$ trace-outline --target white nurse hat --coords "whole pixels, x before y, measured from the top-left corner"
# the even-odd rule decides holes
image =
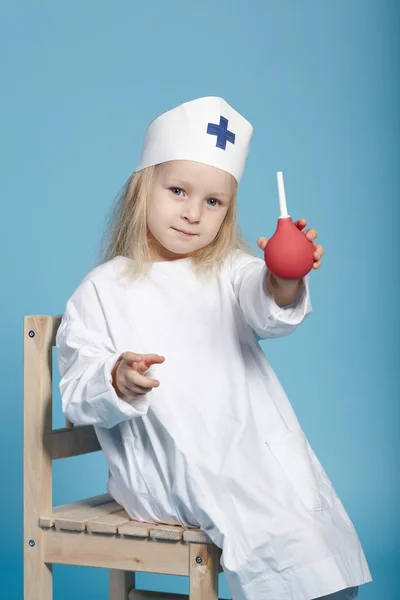
[[[189,160],[204,163],[218,168],[228,172],[239,182],[243,174],[245,163],[249,150],[253,129],[252,125],[237,112],[222,98],[214,97],[204,97],[183,104],[157,117],[148,127],[145,135],[143,149],[140,161],[136,171],[158,164],[174,160]]]

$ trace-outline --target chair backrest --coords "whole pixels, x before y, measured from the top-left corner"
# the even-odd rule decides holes
[[[40,514],[50,514],[52,509],[52,460],[81,455],[101,450],[93,426],[75,426],[66,419],[66,427],[52,430],[52,374],[53,370],[52,349],[55,344],[56,333],[61,321],[61,316],[32,315],[24,317],[24,515],[25,523],[37,527]]]

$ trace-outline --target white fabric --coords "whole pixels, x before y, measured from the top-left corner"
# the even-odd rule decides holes
[[[69,299],[56,339],[63,413],[75,424],[93,424],[112,473],[108,486],[109,493],[124,507],[133,519],[200,526],[222,550],[222,564],[234,600],[309,600],[373,580],[354,527],[305,436],[288,399],[256,339],[286,336],[295,330],[311,311],[308,275],[296,302],[281,309],[263,287],[266,268],[263,260],[235,250],[227,260],[221,272],[205,282],[195,276],[190,258],[153,264],[150,275],[134,281],[121,273],[130,261],[120,256],[89,272]],[[119,399],[111,384],[111,368],[123,351],[162,354],[166,360],[149,371],[160,380],[160,386],[143,397]]]
[[[313,600],[356,600],[358,597],[358,586],[349,588],[339,591],[335,593],[324,596],[319,598]]]
[[[204,97],[183,104],[157,117],[148,127],[145,135],[142,153],[139,164],[135,171],[139,171],[147,167],[173,160],[189,160],[204,163],[226,171],[234,176],[239,183],[244,170],[246,158],[248,154],[253,128],[250,123],[235,110],[222,98],[214,97]],[[228,120],[228,130],[235,134],[234,144],[227,140],[225,149],[216,145],[217,136],[207,133],[209,123],[219,125],[221,116]]]

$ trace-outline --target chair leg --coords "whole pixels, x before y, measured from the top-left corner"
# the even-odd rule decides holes
[[[190,561],[189,565],[190,585],[190,591],[189,600],[218,600],[218,584],[219,566],[220,552],[218,548],[211,544],[202,544],[190,543]]]
[[[130,590],[135,587],[135,573],[130,571],[125,571],[113,569],[109,569],[109,600],[128,600]]]
[[[25,553],[24,566],[24,600],[53,600],[53,581],[52,564],[37,561],[30,553]]]

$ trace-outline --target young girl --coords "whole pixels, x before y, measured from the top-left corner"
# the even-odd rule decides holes
[[[132,519],[200,527],[222,551],[221,562],[233,600],[309,600],[322,597],[341,599],[356,598],[358,586],[372,580],[356,531],[303,432],[290,403],[257,341],[287,335],[296,329],[310,313],[309,276],[300,281],[280,281],[268,271],[263,260],[252,255],[238,235],[236,221],[236,193],[249,149],[252,126],[221,98],[206,97],[182,105],[158,117],[147,129],[140,164],[129,180],[121,198],[105,261],[91,270],[69,299],[56,338],[63,412],[75,425],[93,424],[111,472],[107,491],[124,507]],[[324,248],[316,243],[314,269],[319,267]],[[304,233],[312,241],[317,235],[313,228]],[[263,250],[268,239],[260,238],[257,245]],[[301,231],[306,225],[304,218],[296,223]]]

